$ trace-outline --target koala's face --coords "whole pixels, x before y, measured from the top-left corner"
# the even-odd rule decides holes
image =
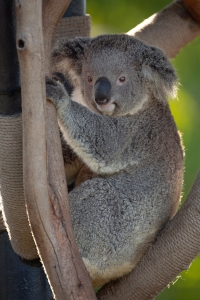
[[[141,106],[141,102],[146,101],[148,92],[145,88],[145,82],[144,78],[141,78],[141,68],[133,63],[130,65],[129,57],[123,52],[117,49],[103,49],[91,52],[91,48],[82,62],[82,70],[80,76],[80,81],[84,102],[86,102],[88,107],[95,111],[106,115],[121,116],[133,113]]]
[[[69,72],[72,78],[74,78],[78,87],[84,103],[92,110],[101,114],[113,116],[122,116],[135,113],[142,108],[144,103],[154,96],[162,101],[166,99],[166,93],[174,93],[176,85],[176,76],[172,66],[162,51],[154,47],[149,46],[137,39],[126,35],[104,35],[93,39],[85,38],[71,40],[63,42],[53,51],[53,63],[57,64],[57,68],[63,72]]]

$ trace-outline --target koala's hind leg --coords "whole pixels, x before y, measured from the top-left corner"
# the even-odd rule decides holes
[[[106,179],[100,178],[94,178],[94,179],[86,181],[69,193],[70,206],[73,226],[76,239],[81,255],[92,278],[93,284],[95,286],[101,285],[124,274],[129,272],[133,267],[130,262],[124,254],[124,250],[126,230],[123,230],[123,203],[120,203],[120,198],[118,193]]]

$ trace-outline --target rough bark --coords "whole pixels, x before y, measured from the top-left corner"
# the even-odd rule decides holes
[[[152,16],[128,32],[127,34],[135,36],[146,42],[150,44],[158,47],[165,51],[169,58],[174,58],[184,46],[200,35],[200,23],[194,20],[186,9],[184,4],[182,1],[178,0]],[[200,1],[198,0],[198,5]]]
[[[55,28],[59,20],[69,3],[69,1],[43,1],[43,16],[42,13],[42,2],[38,0],[32,1],[20,0],[16,0],[17,30],[17,47],[20,64],[20,70],[22,94],[23,142],[24,186],[27,208],[30,222],[36,244],[42,261],[47,274],[56,299],[95,299],[95,295],[92,288],[91,281],[85,268],[76,245],[71,224],[67,194],[67,187],[66,183],[56,116],[54,107],[48,103],[48,119],[45,123],[46,111],[45,78],[45,73],[49,74],[50,70],[50,66],[49,62],[52,37]],[[43,25],[44,27],[44,39],[45,43],[43,43]]]

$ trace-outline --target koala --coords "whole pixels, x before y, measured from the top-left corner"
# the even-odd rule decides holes
[[[73,91],[70,97],[63,84],[58,81],[48,78],[46,82],[47,99],[53,102],[57,110],[58,122],[65,141],[71,148],[78,158],[94,175],[89,178],[73,189],[69,194],[70,207],[74,232],[81,256],[92,279],[94,286],[100,286],[129,272],[133,269],[149,245],[155,238],[156,234],[175,213],[179,202],[182,188],[184,155],[181,140],[167,102],[167,95],[175,96],[177,88],[177,77],[173,68],[165,54],[159,49],[148,45],[135,38],[121,33],[121,35],[105,35],[94,38],[79,38],[60,42],[53,52],[52,57],[55,70],[60,72],[69,79]]]

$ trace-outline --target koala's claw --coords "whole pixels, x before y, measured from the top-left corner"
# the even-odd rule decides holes
[[[62,73],[58,72],[54,72],[52,75],[52,78],[61,83],[62,83],[66,90],[70,97],[74,89],[74,87],[72,83],[69,78],[65,75],[65,77]]]
[[[47,76],[46,77],[46,95],[47,99],[48,99],[53,102],[56,107],[58,103],[58,102],[62,100],[64,98],[66,98],[67,94],[67,93],[64,87],[60,82],[53,79]]]
[[[50,84],[55,86],[58,85],[58,81],[55,81],[57,80],[50,78],[52,77],[47,76],[45,78],[46,80],[46,84]]]

